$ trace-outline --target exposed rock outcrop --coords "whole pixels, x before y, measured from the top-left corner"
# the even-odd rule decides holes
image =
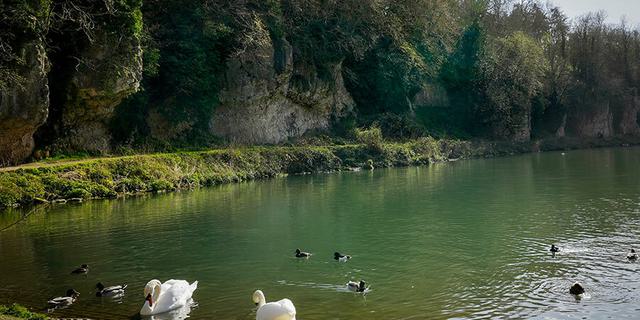
[[[341,63],[323,67],[328,76],[321,78],[316,66],[307,61],[301,61],[295,49],[284,39],[271,40],[267,31],[259,22],[248,38],[257,39],[227,61],[226,84],[219,96],[220,104],[216,109],[210,127],[212,133],[226,137],[233,141],[244,143],[276,143],[285,141],[289,138],[300,136],[309,130],[329,128],[331,115],[338,115],[354,106],[354,102],[344,86]]]
[[[111,137],[108,126],[109,121],[113,115],[114,109],[126,96],[138,90],[142,75],[142,51],[138,37],[134,36],[124,36],[114,31],[102,31],[97,34],[93,42],[81,53],[67,89],[66,102],[62,109],[61,130],[64,134],[58,143],[63,149],[108,152],[111,148]]]
[[[33,135],[37,128],[47,120],[49,101],[49,90],[47,78],[49,63],[42,40],[37,39],[26,43],[17,51],[25,63],[17,69],[17,73],[24,81],[10,83],[9,87],[0,92],[0,165],[18,163],[29,157],[34,148],[34,142]]]
[[[609,103],[605,103],[599,106],[587,108],[588,107],[582,108],[569,113],[567,121],[567,126],[566,130],[569,136],[584,137],[609,137],[613,135],[614,131],[613,115],[609,106]]]

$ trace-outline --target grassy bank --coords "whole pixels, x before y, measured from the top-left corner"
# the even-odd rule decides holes
[[[14,305],[8,306],[0,305],[0,320],[28,319],[31,320],[45,320],[50,318],[43,314],[35,313],[30,311],[25,307],[16,304],[12,304]]]
[[[0,172],[0,207],[8,207],[55,201],[75,201],[99,198],[113,198],[124,195],[148,192],[162,192],[250,180],[271,178],[279,175],[350,170],[357,168],[365,169],[398,166],[422,165],[454,159],[497,156],[536,151],[632,144],[637,141],[613,140],[594,142],[577,141],[524,143],[473,142],[454,140],[437,140],[430,138],[424,138],[404,143],[385,143],[375,138],[360,144],[327,146],[294,146],[250,147],[179,153],[143,155],[95,159],[30,166]]]

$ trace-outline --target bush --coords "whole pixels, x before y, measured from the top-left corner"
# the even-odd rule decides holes
[[[356,135],[357,141],[366,145],[370,149],[374,151],[381,152],[384,150],[384,144],[383,146],[384,141],[381,129],[377,126],[373,126],[367,129],[356,129]]]

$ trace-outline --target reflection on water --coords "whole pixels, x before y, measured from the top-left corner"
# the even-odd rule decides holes
[[[44,308],[47,300],[71,287],[81,292],[79,300],[68,309],[54,311],[55,316],[82,316],[101,319],[134,318],[144,301],[143,288],[149,279],[184,279],[201,283],[194,296],[199,305],[189,312],[194,319],[255,319],[255,309],[250,296],[255,289],[263,289],[269,302],[289,297],[296,306],[300,319],[364,319],[531,318],[549,319],[634,318],[638,313],[639,264],[627,262],[626,253],[632,248],[640,248],[638,224],[640,217],[640,149],[610,149],[577,152],[536,154],[498,159],[465,161],[425,167],[297,177],[217,187],[190,192],[47,207],[0,234],[0,303],[17,302],[36,308]],[[126,283],[130,285],[121,301],[96,298],[94,286],[98,283]],[[350,293],[344,284],[362,279],[373,289],[366,295]],[[17,221],[28,211],[10,210],[0,215],[0,229]],[[569,286],[579,280],[588,292],[580,301],[568,293]],[[85,262],[92,267],[87,277],[70,276],[69,271]],[[344,264],[332,260],[334,251],[349,253],[353,258]],[[292,252],[297,247],[315,254],[309,259],[295,259]],[[552,242],[562,249],[554,258],[548,250]],[[178,313],[167,318],[181,318]]]

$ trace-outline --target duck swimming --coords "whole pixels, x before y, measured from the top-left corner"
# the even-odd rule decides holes
[[[71,274],[87,274],[89,271],[89,266],[86,264],[82,264],[80,267],[72,271]]]
[[[360,292],[365,292],[368,288],[365,287],[366,284],[364,280],[361,280],[358,284],[358,282],[350,281],[346,284],[347,288],[351,291],[356,292],[362,293]]]
[[[553,244],[552,243],[550,250],[549,250],[550,252],[555,254],[555,253],[559,252],[559,248],[557,247]]]
[[[80,295],[80,293],[73,289],[68,289],[66,293],[66,296],[53,298],[48,301],[48,304],[53,307],[63,307],[68,306],[74,303],[79,295]]]
[[[340,262],[346,262],[351,259],[351,256],[349,255],[343,255],[338,252],[334,252],[334,259]]]
[[[638,255],[633,248],[632,250],[631,248],[630,253],[627,254],[627,259],[630,261],[634,261],[638,260]]]
[[[296,310],[291,300],[285,298],[280,300],[276,302],[272,302],[266,303],[266,300],[264,294],[261,290],[256,290],[253,294],[252,298],[254,303],[259,307],[256,314],[256,320],[296,320]]]
[[[99,283],[95,285],[97,290],[96,295],[98,297],[115,297],[119,296],[124,295],[126,287],[128,286],[126,284],[106,287],[101,283]]]
[[[296,257],[299,258],[307,258],[311,256],[313,254],[306,252],[304,252],[299,249],[296,249],[295,254]]]
[[[576,282],[576,283],[572,285],[569,291],[571,294],[576,295],[580,295],[586,292],[582,285],[578,282]]]

